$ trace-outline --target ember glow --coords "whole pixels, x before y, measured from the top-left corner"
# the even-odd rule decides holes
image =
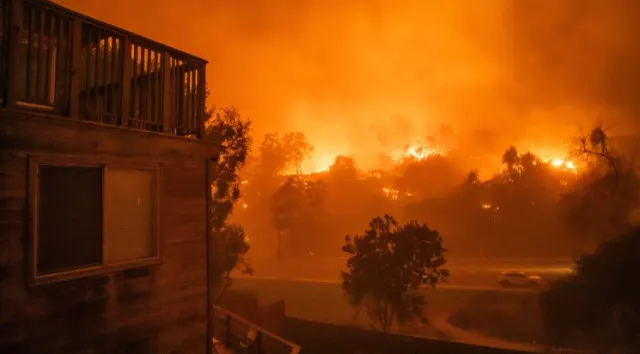
[[[397,200],[399,196],[399,192],[398,190],[393,188],[386,187],[381,189],[384,195],[390,199],[395,200]]]
[[[421,143],[417,143],[419,144],[405,146],[405,148],[392,154],[391,159],[397,162],[400,162],[404,160],[411,160],[420,161],[434,155],[439,155],[443,153],[437,149],[430,148]]]
[[[577,168],[574,162],[566,159],[558,158],[554,158],[552,159],[548,159],[547,162],[548,163],[555,168],[559,169],[568,170],[572,172],[577,173]]]
[[[319,151],[316,155],[315,153],[310,160],[310,163],[305,166],[303,164],[303,171],[308,171],[311,173],[315,173],[324,172],[328,171],[330,167],[334,162],[337,156],[341,155],[337,153],[333,154],[328,152]]]

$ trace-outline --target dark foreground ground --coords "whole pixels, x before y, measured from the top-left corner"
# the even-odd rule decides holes
[[[385,335],[379,332],[357,328],[349,327],[292,319],[286,319],[283,328],[283,334],[302,346],[302,353],[315,354],[324,354],[328,353],[343,354],[365,353],[370,354],[407,353],[468,354],[515,354],[526,353],[521,351],[494,348],[471,345],[457,342],[428,339],[417,337],[398,335]]]

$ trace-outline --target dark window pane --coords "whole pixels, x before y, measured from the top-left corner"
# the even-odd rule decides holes
[[[75,269],[101,264],[102,256],[102,168],[80,167],[39,166],[39,183],[37,273],[44,274],[59,271]]]

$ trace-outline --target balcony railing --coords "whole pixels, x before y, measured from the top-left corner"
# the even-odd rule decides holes
[[[238,315],[213,304],[213,335],[218,340],[227,348],[235,352],[242,351],[258,354],[299,354],[301,347],[282,338],[252,323]]]
[[[205,75],[206,61],[119,28],[85,16],[45,0],[0,0],[0,95],[3,107],[45,111],[59,116],[148,131],[199,138],[204,130],[205,98]]]

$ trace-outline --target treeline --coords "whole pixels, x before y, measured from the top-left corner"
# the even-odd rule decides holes
[[[245,226],[252,239],[263,251],[280,256],[315,254],[339,255],[344,235],[360,232],[374,215],[394,214],[401,220],[418,220],[438,229],[445,237],[451,256],[484,257],[564,257],[592,249],[605,238],[619,233],[630,225],[633,214],[640,204],[638,190],[639,180],[628,159],[622,152],[614,150],[612,141],[601,128],[596,127],[589,136],[580,138],[574,147],[575,162],[544,161],[530,152],[520,152],[511,146],[502,155],[502,169],[488,180],[481,180],[475,170],[464,174],[449,156],[435,154],[421,159],[409,156],[383,170],[365,172],[358,169],[355,161],[351,157],[338,156],[328,171],[309,175],[299,174],[301,164],[313,149],[302,133],[268,134],[249,160],[247,168],[243,172],[241,207],[232,216]]]

